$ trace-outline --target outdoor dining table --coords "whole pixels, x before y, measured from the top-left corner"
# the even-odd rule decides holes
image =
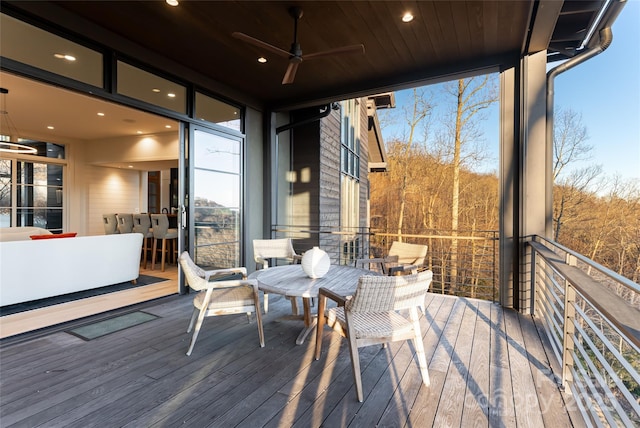
[[[303,314],[304,328],[297,337],[296,344],[301,345],[317,324],[317,315],[311,313],[311,298],[317,298],[321,287],[326,288],[338,294],[346,296],[353,294],[357,286],[358,280],[362,275],[378,275],[374,272],[350,266],[331,265],[328,272],[321,278],[311,279],[303,270],[300,264],[289,265],[272,267],[249,274],[249,278],[257,280],[259,289],[267,293],[272,293],[294,298],[301,297],[303,302]]]

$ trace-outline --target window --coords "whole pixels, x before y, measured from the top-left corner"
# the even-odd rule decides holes
[[[103,87],[103,57],[101,53],[65,39],[35,27],[4,14],[0,14],[0,49],[2,56],[28,65],[98,87]]]
[[[187,110],[186,87],[118,60],[117,65],[117,93],[152,104],[178,113],[185,114]]]
[[[238,107],[228,104],[198,92],[196,92],[195,101],[195,117],[196,119],[218,124],[237,131],[241,131],[240,127],[241,121],[241,112]]]
[[[2,159],[0,163],[0,227],[21,226],[37,226],[54,232],[63,232],[63,225],[64,165],[60,164],[28,161],[16,159]]]
[[[358,235],[358,230],[360,222],[360,137],[360,100],[349,100],[341,103],[342,116],[341,137],[341,213],[340,218],[341,232],[346,233],[342,235],[343,263],[349,263],[359,258],[360,246]]]

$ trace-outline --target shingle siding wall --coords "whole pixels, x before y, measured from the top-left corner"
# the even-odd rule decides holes
[[[341,179],[341,111],[333,110],[326,118],[294,129],[293,140],[293,169],[297,178],[293,186],[291,224],[295,226],[307,226],[314,230],[336,230],[340,227]],[[360,226],[365,227],[368,223],[367,219],[368,185],[368,138],[366,102],[360,102],[361,109],[360,150]],[[338,262],[340,243],[339,235],[324,234],[319,237],[313,234],[307,239],[295,239],[296,250],[303,251],[314,246],[328,249],[333,262]],[[303,170],[307,171],[304,176],[309,180],[302,180]]]
[[[320,218],[322,226],[334,229],[338,228],[340,224],[340,151],[341,147],[340,138],[340,110],[332,110],[330,115],[322,120],[320,126]]]
[[[361,110],[360,125],[360,227],[362,228],[368,226],[368,209],[369,191],[368,168],[368,164],[369,154],[368,149],[369,145],[368,140],[368,116],[367,112],[366,99],[362,98],[360,104]]]

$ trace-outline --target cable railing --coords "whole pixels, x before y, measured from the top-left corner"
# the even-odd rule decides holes
[[[534,290],[534,308],[536,316],[542,320],[553,351],[562,368],[560,380],[566,391],[572,395],[588,426],[640,426],[640,289],[639,285],[569,249],[535,235],[527,243],[531,250],[531,280]]]
[[[425,267],[433,271],[434,275],[431,292],[488,300],[496,302],[499,298],[498,287],[498,231],[466,231],[434,230],[427,234],[402,234],[400,239],[404,242],[427,245],[428,249]],[[393,241],[399,240],[398,234],[364,228],[342,229],[322,227],[317,228],[295,225],[274,225],[272,231],[274,238],[293,238],[294,248],[300,253],[317,245],[328,253],[333,264],[353,265],[357,259],[386,256]]]

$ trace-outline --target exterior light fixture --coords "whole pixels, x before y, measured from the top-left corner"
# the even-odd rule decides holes
[[[0,88],[0,93],[2,96],[2,105],[0,109],[0,129],[2,129],[2,136],[0,136],[0,152],[5,152],[19,154],[37,154],[37,148],[18,143],[20,140],[17,128],[13,123],[6,107],[6,97],[9,92],[9,90],[5,88]],[[14,142],[10,142],[13,138]]]
[[[402,21],[406,23],[411,22],[414,18],[414,17],[410,12],[406,12],[402,17]]]

